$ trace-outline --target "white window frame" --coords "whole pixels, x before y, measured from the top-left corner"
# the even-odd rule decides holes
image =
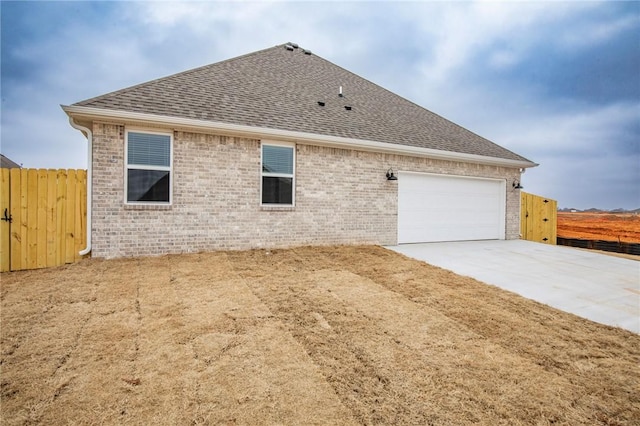
[[[295,207],[296,183],[296,144],[294,143],[271,141],[266,141],[262,140],[260,148],[261,159],[260,164],[260,205],[267,207]],[[275,146],[292,148],[293,161],[292,174],[264,172],[263,169],[263,158],[264,146]],[[291,204],[271,203],[263,203],[263,177],[277,177],[292,178],[292,199]]]
[[[174,143],[173,132],[166,132],[155,130],[151,130],[143,128],[125,128],[124,160],[124,205],[152,206],[168,206],[172,205],[173,197],[173,147]],[[140,201],[128,201],[128,169],[169,171],[169,198],[168,202]],[[169,151],[169,166],[154,166],[129,164],[128,157],[129,132],[134,133],[140,133],[169,136],[170,140]]]

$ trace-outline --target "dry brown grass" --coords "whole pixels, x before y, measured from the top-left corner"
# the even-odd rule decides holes
[[[596,324],[447,271],[412,260],[382,248],[365,246],[215,253],[107,261],[91,260],[63,268],[3,274],[1,288],[1,424],[506,424],[571,424],[632,425],[640,419],[639,387],[640,335]]]

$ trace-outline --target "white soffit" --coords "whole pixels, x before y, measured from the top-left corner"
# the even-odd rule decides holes
[[[126,124],[143,124],[158,127],[170,128],[175,130],[215,132],[227,135],[232,135],[258,139],[274,139],[299,143],[348,149],[353,149],[401,155],[425,157],[450,161],[474,163],[506,167],[523,168],[536,167],[537,163],[492,157],[395,144],[299,132],[267,128],[263,128],[193,119],[97,108],[80,106],[62,106],[63,111],[78,120],[103,121],[115,121]]]

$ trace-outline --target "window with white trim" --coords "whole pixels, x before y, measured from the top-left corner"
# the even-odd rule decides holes
[[[126,169],[125,176],[125,203],[130,204],[170,204],[172,192],[172,135],[170,134],[136,131],[126,131],[125,158]]]
[[[295,197],[295,145],[289,144],[282,144],[262,143],[261,201],[262,205],[294,206]]]

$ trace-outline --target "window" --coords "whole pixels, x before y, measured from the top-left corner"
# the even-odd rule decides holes
[[[262,143],[262,171],[261,200],[263,205],[294,205],[295,182],[294,177],[294,146],[283,144],[270,144]]]
[[[166,134],[128,131],[126,141],[126,172],[125,177],[126,195],[126,203],[140,203],[171,204],[171,175],[172,157],[171,153],[172,135]]]

